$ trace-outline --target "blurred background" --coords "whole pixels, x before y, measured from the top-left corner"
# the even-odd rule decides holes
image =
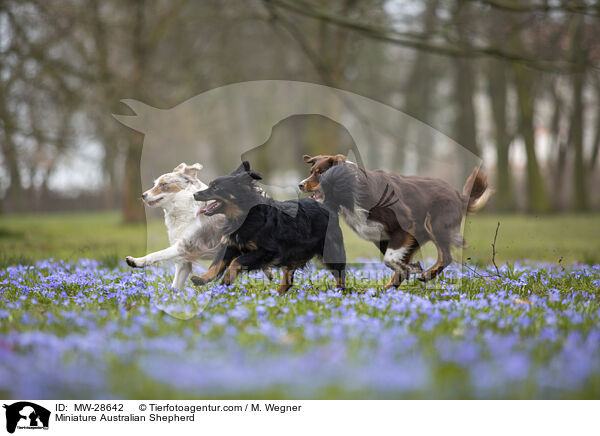
[[[118,122],[111,114],[136,114],[120,100],[128,97],[160,109],[169,109],[202,92],[236,82],[271,79],[311,82],[339,88],[391,106],[432,127],[481,158],[497,192],[482,219],[481,237],[491,238],[500,213],[515,239],[527,234],[526,226],[542,238],[561,235],[579,248],[571,258],[597,260],[600,159],[600,3],[589,0],[438,0],[416,1],[388,0],[286,0],[166,1],[0,0],[0,233],[0,244],[4,250],[31,252],[33,257],[87,255],[85,244],[75,238],[70,246],[68,233],[86,233],[107,257],[115,245],[129,239],[123,251],[140,248],[130,235],[143,231],[142,227],[123,227],[123,223],[145,223],[140,166],[145,135]],[[416,143],[424,153],[436,153],[427,129],[413,129],[409,122],[393,133],[397,154],[373,155],[369,167],[403,168],[403,146]],[[299,140],[298,151],[322,151],[322,145],[345,141],[345,131],[315,118],[290,127]],[[562,258],[564,247],[557,241],[528,256],[529,242],[522,241],[517,257]],[[215,171],[228,172],[240,154],[213,163]],[[436,172],[417,157],[411,164],[418,173]],[[298,158],[298,175],[307,172]],[[73,216],[73,210],[97,212]],[[37,226],[52,229],[36,235]],[[534,238],[529,241],[538,248],[543,242]]]

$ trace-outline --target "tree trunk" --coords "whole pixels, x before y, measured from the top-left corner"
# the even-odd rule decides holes
[[[584,162],[583,149],[583,87],[585,76],[585,53],[582,44],[583,22],[582,17],[578,15],[574,18],[576,27],[572,45],[573,55],[573,62],[574,68],[572,89],[573,93],[573,108],[571,122],[571,131],[570,140],[574,150],[573,187],[573,208],[577,211],[586,211],[588,207],[586,166]]]
[[[476,119],[473,101],[475,76],[472,68],[471,61],[467,59],[457,58],[455,61],[456,74],[455,79],[457,117],[456,124],[456,141],[462,146],[474,154],[479,156],[480,154],[476,139],[476,131],[475,127]],[[466,177],[472,170],[465,161],[463,164],[463,175]]]
[[[531,72],[522,65],[518,64],[513,65],[519,110],[519,130],[525,145],[527,161],[526,169],[528,205],[527,207],[528,211],[536,213],[547,213],[550,209],[550,205],[546,189],[537,158],[535,146],[534,123],[534,94],[533,90],[534,82],[534,78]]]
[[[3,138],[1,142],[4,164],[7,167],[10,178],[10,183],[6,192],[5,201],[16,210],[23,210],[25,206],[25,199],[23,187],[22,187],[17,153],[13,137],[15,129],[12,116],[6,104],[4,84],[0,84],[0,119],[3,125],[1,130]]]
[[[556,161],[551,161],[553,177],[551,179],[553,196],[551,200],[553,211],[560,211],[562,206],[561,198],[563,182],[562,178],[564,173],[565,155],[564,151],[565,147],[565,142],[562,137],[561,124],[563,105],[555,84],[553,82],[550,86],[550,91],[552,98],[553,109],[550,124],[550,134],[553,139],[551,148],[552,160],[556,154]]]
[[[473,99],[474,97],[474,87],[476,78],[473,67],[473,60],[466,58],[457,57],[454,59],[455,69],[455,98],[457,114],[455,139],[460,145],[479,157],[480,151],[477,145],[476,134],[476,118]],[[469,11],[469,7],[467,3],[458,2],[454,18],[456,22],[460,22],[462,13],[468,17]],[[469,36],[465,34],[464,26],[458,26],[458,37],[460,42],[468,42]],[[462,167],[463,176],[465,179],[472,170],[467,162],[463,162]]]
[[[595,77],[594,83],[594,87],[596,99],[595,98],[596,106],[595,104],[596,113],[595,132],[593,141],[592,146],[592,150],[591,157],[589,163],[589,175],[593,174],[598,161],[598,157],[600,150],[600,84],[600,78]]]
[[[572,133],[570,136],[571,143],[574,150],[573,193],[573,209],[579,211],[585,211],[588,209],[587,194],[587,169],[584,162],[583,151],[583,98],[582,94],[583,90],[584,73],[578,72],[573,75],[573,109],[571,121],[571,129]]]
[[[497,161],[496,188],[495,200],[497,210],[502,211],[513,211],[515,205],[512,191],[509,158],[509,150],[511,139],[508,132],[507,117],[507,90],[508,86],[505,67],[503,63],[493,60],[487,63],[488,71],[487,78],[489,94],[491,97],[492,118],[494,123],[495,141]]]
[[[136,134],[139,138],[138,141],[132,140],[128,145],[125,163],[125,177],[123,191],[123,218],[125,222],[132,222],[143,221],[145,218],[145,213],[141,199],[141,194],[142,190],[141,181],[140,160],[141,162],[143,136]]]
[[[123,191],[123,218],[125,222],[132,222],[143,221],[145,218],[145,212],[141,201],[139,201],[142,192],[141,181],[141,173],[140,169],[142,150],[142,142],[137,138],[129,142],[126,153],[125,172]],[[141,0],[132,0],[135,16],[133,30],[133,56],[135,60],[134,85],[135,95],[140,96],[143,89],[147,54],[147,49],[144,39],[143,31],[144,29],[144,2]]]
[[[589,175],[593,174],[595,168],[597,163],[598,157],[600,150],[600,105],[597,104],[596,114],[595,133],[593,143],[593,147],[591,156],[589,164]],[[596,102],[600,102],[600,88],[598,88],[596,92],[597,97]]]
[[[425,123],[430,121],[431,108],[432,76],[429,66],[430,60],[428,54],[422,51],[417,51],[408,79],[404,87],[406,96],[403,111]],[[411,139],[410,125],[404,117],[401,126],[398,130],[402,136],[397,146],[393,168],[399,171],[402,170],[405,157],[405,146],[407,141]],[[422,17],[423,34],[427,35],[433,31],[437,20],[436,13],[439,4],[438,0],[428,1]],[[423,163],[419,156],[429,154],[432,146],[431,140],[421,127],[416,139],[418,148],[417,157],[417,173],[423,169]]]

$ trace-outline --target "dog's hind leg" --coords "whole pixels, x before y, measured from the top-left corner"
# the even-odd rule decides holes
[[[438,275],[452,262],[452,258],[450,248],[450,241],[446,231],[438,232],[437,237],[433,226],[430,214],[428,213],[425,220],[424,226],[432,241],[436,245],[438,258],[435,264],[418,276],[418,279],[423,282],[430,281]]]
[[[173,280],[172,287],[176,289],[182,289],[185,282],[192,269],[192,262],[183,262],[175,264],[175,275]]]
[[[278,291],[279,295],[284,295],[289,289],[292,285],[294,276],[295,269],[286,267],[282,267],[282,280],[279,287],[277,291]]]
[[[393,275],[389,282],[384,286],[384,290],[387,290],[393,287],[397,287],[401,284],[405,277],[408,277],[408,271],[403,271],[405,272],[394,271]]]

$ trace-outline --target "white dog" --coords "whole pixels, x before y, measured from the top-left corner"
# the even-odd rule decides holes
[[[139,258],[127,256],[126,261],[129,266],[141,268],[159,263],[175,263],[175,274],[172,284],[172,288],[181,289],[192,269],[192,262],[204,259],[212,259],[216,253],[221,238],[224,221],[224,215],[207,216],[198,214],[199,210],[205,208],[205,202],[198,202],[194,200],[193,195],[196,191],[202,190],[208,187],[197,178],[197,171],[201,170],[203,166],[198,163],[189,166],[182,162],[170,173],[166,173],[155,180],[153,187],[142,194],[142,198],[145,204],[150,207],[160,207],[164,210],[165,222],[168,232],[170,247]]]

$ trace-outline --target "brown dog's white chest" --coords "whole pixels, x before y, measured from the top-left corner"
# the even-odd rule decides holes
[[[380,242],[378,241],[389,239],[388,233],[384,230],[384,226],[381,223],[367,219],[368,215],[368,211],[355,207],[353,211],[350,211],[342,206],[340,212],[345,221],[357,235],[366,240],[374,242]]]

